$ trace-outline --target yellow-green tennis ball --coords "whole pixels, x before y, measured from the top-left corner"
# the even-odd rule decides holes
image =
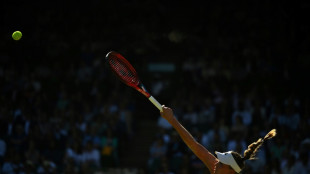
[[[22,33],[20,31],[16,31],[12,34],[12,38],[15,40],[20,40],[22,36]]]

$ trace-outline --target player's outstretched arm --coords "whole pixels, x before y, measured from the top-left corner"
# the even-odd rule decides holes
[[[196,141],[194,137],[186,130],[176,118],[173,113],[172,109],[163,105],[163,107],[162,105],[163,111],[161,112],[161,116],[167,120],[174,128],[178,133],[187,146],[188,146],[199,159],[203,161],[203,163],[207,166],[210,171],[213,171],[215,164],[218,160],[214,155],[209,152],[206,148]]]

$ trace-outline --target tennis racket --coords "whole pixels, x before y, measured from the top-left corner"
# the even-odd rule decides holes
[[[136,71],[132,65],[120,54],[114,51],[110,51],[106,56],[106,60],[112,71],[122,82],[138,91],[139,92],[149,99],[160,111],[163,111],[162,108],[161,104],[147,91],[141,82]]]

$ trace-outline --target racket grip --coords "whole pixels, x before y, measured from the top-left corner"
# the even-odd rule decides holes
[[[162,112],[163,110],[161,104],[152,96],[151,95],[148,99]]]

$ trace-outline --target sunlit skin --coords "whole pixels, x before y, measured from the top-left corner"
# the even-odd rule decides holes
[[[162,105],[163,111],[161,112],[161,116],[167,120],[174,128],[178,133],[184,142],[192,151],[205,165],[209,170],[211,174],[235,174],[236,172],[228,165],[222,163],[211,153],[203,146],[198,142],[196,140],[179,122],[174,116],[172,109],[163,105],[163,107]]]
[[[235,174],[236,172],[228,165],[222,163],[218,161],[215,165],[214,168],[213,174]]]

